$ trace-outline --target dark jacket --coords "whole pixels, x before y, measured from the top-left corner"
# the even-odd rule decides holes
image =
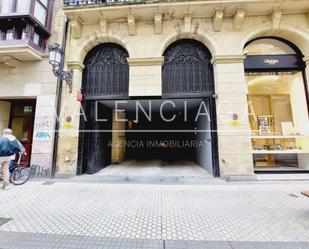
[[[0,157],[6,157],[16,155],[14,154],[20,151],[20,146],[18,141],[15,137],[15,139],[12,139],[10,138],[15,136],[8,137],[6,136],[2,136],[1,138],[0,136]]]

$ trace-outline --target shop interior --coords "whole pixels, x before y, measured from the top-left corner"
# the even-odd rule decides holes
[[[288,171],[301,170],[309,170],[308,161],[309,163],[309,125],[307,103],[302,72],[298,71],[285,71],[283,72],[247,72],[246,77],[248,85],[249,118],[251,129],[252,151],[253,155],[255,171],[280,170]]]

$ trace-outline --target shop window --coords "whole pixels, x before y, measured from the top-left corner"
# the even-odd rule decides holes
[[[250,45],[245,48],[245,51],[247,55],[269,55],[288,54],[295,54],[295,51],[287,44],[282,41],[274,39],[268,38],[264,38],[262,39],[258,39],[251,42]]]
[[[278,40],[269,38],[254,41],[244,49],[248,52],[250,63],[254,62],[255,57],[257,57],[256,69],[251,65],[248,71],[245,65],[248,88],[249,120],[251,128],[252,137],[252,147],[255,170],[309,170],[309,124],[308,107],[306,95],[306,89],[303,74],[302,55],[288,44]],[[264,62],[273,61],[273,63],[260,64],[261,56]],[[288,63],[298,61],[297,63]]]

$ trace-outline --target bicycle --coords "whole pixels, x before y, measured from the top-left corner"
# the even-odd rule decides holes
[[[22,156],[20,153],[17,163],[13,165],[13,166],[10,170],[10,182],[15,185],[22,185],[27,182],[30,178],[31,174],[31,168],[21,166],[21,160]]]
[[[19,154],[18,160],[16,164],[14,164],[12,168],[10,170],[11,175],[10,176],[10,182],[15,185],[22,185],[27,182],[30,178],[30,168],[23,167],[20,163],[22,156],[23,155]]]

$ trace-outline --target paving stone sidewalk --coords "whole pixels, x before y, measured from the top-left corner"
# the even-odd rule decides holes
[[[272,246],[279,245],[286,249],[293,248],[308,249],[309,235],[309,199],[300,193],[309,189],[309,182],[254,183],[202,185],[161,185],[139,184],[112,184],[57,182],[52,184],[36,181],[18,187],[12,186],[9,191],[0,191],[0,218],[12,219],[0,224],[0,248],[25,248],[23,242],[29,238],[31,246],[27,247],[32,249],[67,248],[67,241],[75,241],[78,237],[82,241],[115,241],[121,245],[108,247],[103,244],[88,248],[140,248],[136,247],[124,246],[136,243],[141,244],[141,248],[164,248],[243,248],[282,248]],[[53,244],[53,238],[59,241],[64,241],[63,248]],[[52,242],[43,247],[40,241],[46,242],[46,238]],[[33,242],[41,245],[35,248]],[[20,241],[13,236],[21,237]]]
[[[163,240],[130,239],[97,237],[77,236],[60,235],[40,234],[13,232],[0,232],[0,248],[3,249],[77,249],[309,249],[309,243],[303,242],[246,242],[224,241],[185,241]]]

